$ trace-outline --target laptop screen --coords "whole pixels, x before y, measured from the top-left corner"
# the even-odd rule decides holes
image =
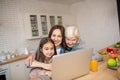
[[[52,71],[52,80],[72,80],[81,76],[88,74],[90,69],[90,62],[92,58],[92,54],[93,50],[91,47],[90,49],[86,49],[74,51],[68,53],[60,54],[62,55],[57,55],[53,56],[53,60],[52,65],[53,69],[52,67],[53,70]]]

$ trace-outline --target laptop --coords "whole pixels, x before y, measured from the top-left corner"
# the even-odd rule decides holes
[[[90,49],[86,49],[74,51],[68,53],[60,54],[62,55],[57,55],[53,56],[52,69],[53,69],[52,72],[52,80],[74,80],[80,77],[89,73],[90,69],[90,62],[92,58],[92,54],[93,50],[91,47]]]

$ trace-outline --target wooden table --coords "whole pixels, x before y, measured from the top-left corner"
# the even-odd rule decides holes
[[[102,61],[104,62],[99,62],[99,67],[97,72],[92,72],[91,70],[89,74],[82,77],[78,79],[75,80],[118,80],[117,75],[117,71],[116,70],[112,70],[108,68],[107,69],[107,65],[106,61]]]
[[[97,72],[94,72],[90,71],[90,73],[75,80],[119,80],[120,80],[120,79],[118,79],[118,75],[119,77],[120,75],[119,76],[117,71],[118,70],[114,70],[107,68],[107,61],[109,57],[107,56],[102,56],[104,57],[104,61],[100,62],[99,63],[99,67]],[[106,48],[100,50],[97,52],[105,51],[106,51],[107,46]],[[114,44],[109,46],[108,47],[114,48]],[[34,79],[31,80],[41,80],[38,78]]]
[[[118,79],[118,76],[120,76],[120,73],[118,74],[117,70],[112,70],[112,69],[107,68],[107,61],[109,59],[109,56],[107,55],[105,56],[105,55],[103,57],[104,58],[104,61],[101,62],[99,62],[99,69],[98,72],[90,72],[89,74],[80,78],[75,80],[120,80],[120,79]],[[100,53],[101,51],[106,51],[106,48],[114,48],[114,46],[115,44],[113,44],[109,46],[98,51]],[[120,49],[118,48],[120,52]],[[120,77],[119,78],[120,78]]]
[[[107,68],[107,64],[106,61],[101,61],[103,62],[99,62],[99,67],[97,72],[94,72],[90,71],[90,73],[75,80],[118,80],[117,76],[117,72],[118,71]],[[31,79],[34,80],[41,80],[37,78],[35,79]]]

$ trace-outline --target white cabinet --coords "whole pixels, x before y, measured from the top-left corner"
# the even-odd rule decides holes
[[[23,60],[19,60],[21,61],[15,61],[17,62],[10,63],[10,70],[11,80],[29,80],[29,71],[31,71],[27,68],[26,67],[24,63],[26,61]]]
[[[76,21],[74,16],[70,15],[57,15],[53,14],[55,15],[51,14],[25,14],[24,18],[24,22],[25,34],[25,38],[27,39],[31,39],[40,38],[48,35],[50,29],[53,25],[57,24],[65,26],[69,25],[73,25],[74,23],[74,26]]]
[[[24,25],[25,37],[27,39],[29,39],[40,38],[41,30],[40,32],[41,28],[40,29],[39,24],[40,26],[38,16],[35,14],[25,14],[24,18],[23,16],[24,20],[23,18]]]

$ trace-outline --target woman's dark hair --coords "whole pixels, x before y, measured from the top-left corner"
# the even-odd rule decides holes
[[[59,29],[61,32],[62,37],[62,41],[61,45],[63,48],[65,53],[66,46],[65,37],[65,28],[61,25],[55,25],[50,29],[48,37],[51,38],[52,34],[54,30]]]
[[[39,46],[37,50],[35,60],[43,62],[45,61],[45,54],[44,56],[43,52],[41,52],[42,47],[43,49],[44,44],[48,43],[46,42],[51,42],[54,46],[54,55],[56,55],[57,54],[55,45],[52,39],[47,37],[43,38],[42,38],[39,44]]]

